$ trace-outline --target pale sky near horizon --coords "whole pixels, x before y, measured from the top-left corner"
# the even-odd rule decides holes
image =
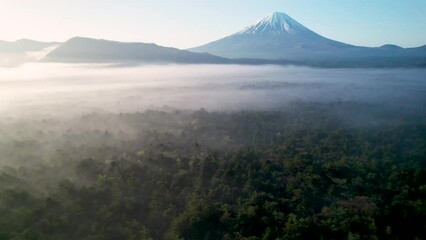
[[[0,40],[12,41],[23,38],[45,41],[64,41],[75,36],[99,38],[122,41],[153,42],[163,46],[182,48],[194,47],[226,36],[236,32],[273,11],[284,12],[302,24],[321,35],[339,41],[351,44],[366,46],[379,46],[385,44],[395,44],[405,47],[414,47],[426,44],[426,0],[244,0],[89,0],[0,0]]]

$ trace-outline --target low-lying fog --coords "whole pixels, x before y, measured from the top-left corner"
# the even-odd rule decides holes
[[[73,159],[77,161],[89,157],[115,159],[120,152],[133,152],[139,149],[152,149],[151,143],[144,137],[153,135],[162,144],[161,135],[173,136],[181,140],[180,132],[186,132],[201,145],[214,149],[238,148],[245,145],[244,137],[222,142],[231,134],[228,130],[245,121],[264,126],[263,120],[268,118],[268,113],[261,112],[262,118],[257,120],[244,115],[240,110],[278,110],[283,114],[275,116],[273,127],[286,126],[293,120],[307,128],[305,121],[310,121],[321,126],[332,121],[343,127],[386,127],[407,118],[415,121],[426,114],[426,69],[317,69],[293,67],[266,66],[200,65],[174,65],[129,67],[98,65],[74,65],[37,63],[11,68],[0,68],[0,166],[10,164],[18,166],[56,160]],[[137,142],[135,149],[127,149],[126,141]],[[223,111],[226,113],[207,113],[203,111],[191,112],[202,108],[210,112]],[[275,128],[267,129],[267,134],[275,135]],[[144,111],[148,109],[160,109],[164,112]],[[250,129],[244,129],[245,134],[250,137]],[[202,124],[213,125],[204,129]],[[198,115],[212,119],[199,119]],[[117,149],[108,156],[111,149]]]
[[[379,104],[385,107],[393,107],[399,111],[407,110],[425,113],[426,105],[426,69],[318,69],[295,67],[269,66],[205,65],[173,65],[128,67],[99,65],[76,65],[41,63],[34,63],[12,68],[0,68],[0,112],[3,117],[46,116],[65,116],[95,112],[128,112],[143,111],[148,108],[167,107],[183,109],[197,109],[202,108],[213,111],[221,111],[247,109],[279,109],[293,102],[345,102],[352,101],[369,104]]]

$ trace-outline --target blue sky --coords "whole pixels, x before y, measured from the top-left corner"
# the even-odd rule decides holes
[[[247,25],[274,11],[284,12],[312,30],[326,37],[351,44],[367,46],[378,46],[389,43],[406,47],[426,45],[426,0],[261,0],[39,0],[35,1],[21,0],[0,0],[0,39],[9,41],[24,38],[48,41],[64,41],[74,36],[83,36],[124,41],[154,42],[160,45],[187,48],[207,43],[238,31]]]

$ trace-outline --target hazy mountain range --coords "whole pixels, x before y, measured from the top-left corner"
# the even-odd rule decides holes
[[[63,43],[46,43],[23,39],[15,42],[8,42],[0,41],[0,53],[4,52],[21,53],[31,51],[38,51],[56,45],[60,45],[44,57],[41,61],[60,62],[132,62],[155,63],[213,63],[222,64],[226,63],[245,64],[290,64],[329,67],[426,67],[426,46],[414,48],[404,48],[394,45],[387,44],[380,47],[368,47],[356,46],[329,39],[314,32],[284,13],[274,12],[234,34],[201,46],[184,50],[159,46],[155,44],[141,43],[130,43],[78,37],[73,38]]]
[[[41,51],[44,49],[60,44],[61,43],[55,42],[43,42],[26,39],[22,39],[12,42],[4,41],[0,40],[0,53],[19,53],[34,52]]]
[[[229,61],[228,59],[216,56],[206,53],[194,53],[189,51],[166,47],[162,47],[155,44],[118,42],[114,41],[76,37],[69,40],[48,54],[43,61],[75,62],[101,62],[120,61],[164,63],[224,63]]]

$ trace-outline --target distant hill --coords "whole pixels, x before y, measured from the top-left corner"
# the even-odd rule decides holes
[[[0,53],[21,53],[32,52],[41,51],[46,48],[60,44],[56,42],[42,42],[26,39],[22,39],[13,42],[3,41],[0,40]]]
[[[385,45],[381,47],[375,48],[356,46],[336,41],[322,36],[314,32],[284,13],[274,12],[251,25],[236,33],[213,42],[187,50],[195,52],[207,52],[219,56],[231,58],[250,58],[276,60],[281,59],[285,59],[291,61],[300,61],[305,63],[326,64],[333,66],[344,63],[349,66],[356,63],[357,66],[364,65],[368,65],[367,61],[383,64],[397,65],[401,62],[410,65],[410,61],[414,61],[415,65],[426,63],[426,54],[425,47],[413,48],[405,49],[395,45]]]
[[[97,39],[78,37],[76,37],[69,40],[48,54],[42,61],[69,62],[120,62],[127,61],[157,63],[227,63],[231,61],[228,59],[211,55],[206,53],[195,53],[179,49],[159,46],[155,44],[141,43],[121,42]]]

